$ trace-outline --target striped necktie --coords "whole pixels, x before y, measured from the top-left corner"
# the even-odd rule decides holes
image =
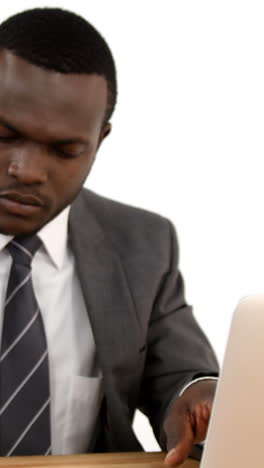
[[[34,294],[31,275],[31,262],[35,253],[42,243],[37,236],[16,237],[8,244],[7,248],[12,257],[13,261],[8,282],[6,298],[4,308],[4,318],[0,357],[0,452],[1,456],[26,455],[47,455],[51,453],[50,419],[50,399],[48,353],[42,317]]]

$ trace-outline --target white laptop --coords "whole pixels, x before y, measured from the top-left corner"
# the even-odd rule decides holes
[[[226,351],[209,426],[200,468],[264,468],[264,295],[244,297],[238,305],[235,311],[231,325]]]

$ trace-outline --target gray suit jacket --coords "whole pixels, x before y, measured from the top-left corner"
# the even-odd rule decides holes
[[[69,231],[71,246],[75,255],[78,274],[94,334],[99,363],[103,373],[104,391],[105,396],[101,412],[101,424],[96,443],[90,450],[101,451],[134,451],[142,449],[131,427],[135,409],[139,408],[148,416],[157,438],[159,439],[161,426],[167,406],[184,385],[196,377],[204,375],[215,375],[217,371],[217,363],[213,352],[206,338],[193,317],[191,308],[185,302],[182,277],[178,269],[178,248],[173,227],[167,219],[152,213],[103,198],[90,191],[83,189],[71,207],[69,222]]]

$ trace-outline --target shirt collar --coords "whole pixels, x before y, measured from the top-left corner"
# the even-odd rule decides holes
[[[58,269],[62,268],[63,263],[66,252],[67,245],[68,231],[68,220],[69,216],[70,206],[68,206],[52,220],[43,227],[38,233],[38,235],[42,241],[44,246],[50,257],[53,262]],[[2,250],[14,236],[0,233],[0,250]]]

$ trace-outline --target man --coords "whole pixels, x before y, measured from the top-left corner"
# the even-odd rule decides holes
[[[216,384],[217,364],[212,350],[185,301],[182,278],[178,270],[178,249],[173,227],[165,218],[106,199],[81,188],[94,162],[98,148],[111,130],[110,118],[114,109],[117,94],[115,67],[110,50],[98,32],[82,18],[65,10],[44,8],[26,11],[8,19],[0,27],[0,251],[1,342],[0,365],[1,386],[0,399],[1,455],[6,456],[33,454],[74,453],[90,451],[125,451],[142,450],[131,427],[135,409],[139,408],[148,416],[161,447],[169,452],[166,464],[177,466],[187,457],[193,445],[204,440]]]

